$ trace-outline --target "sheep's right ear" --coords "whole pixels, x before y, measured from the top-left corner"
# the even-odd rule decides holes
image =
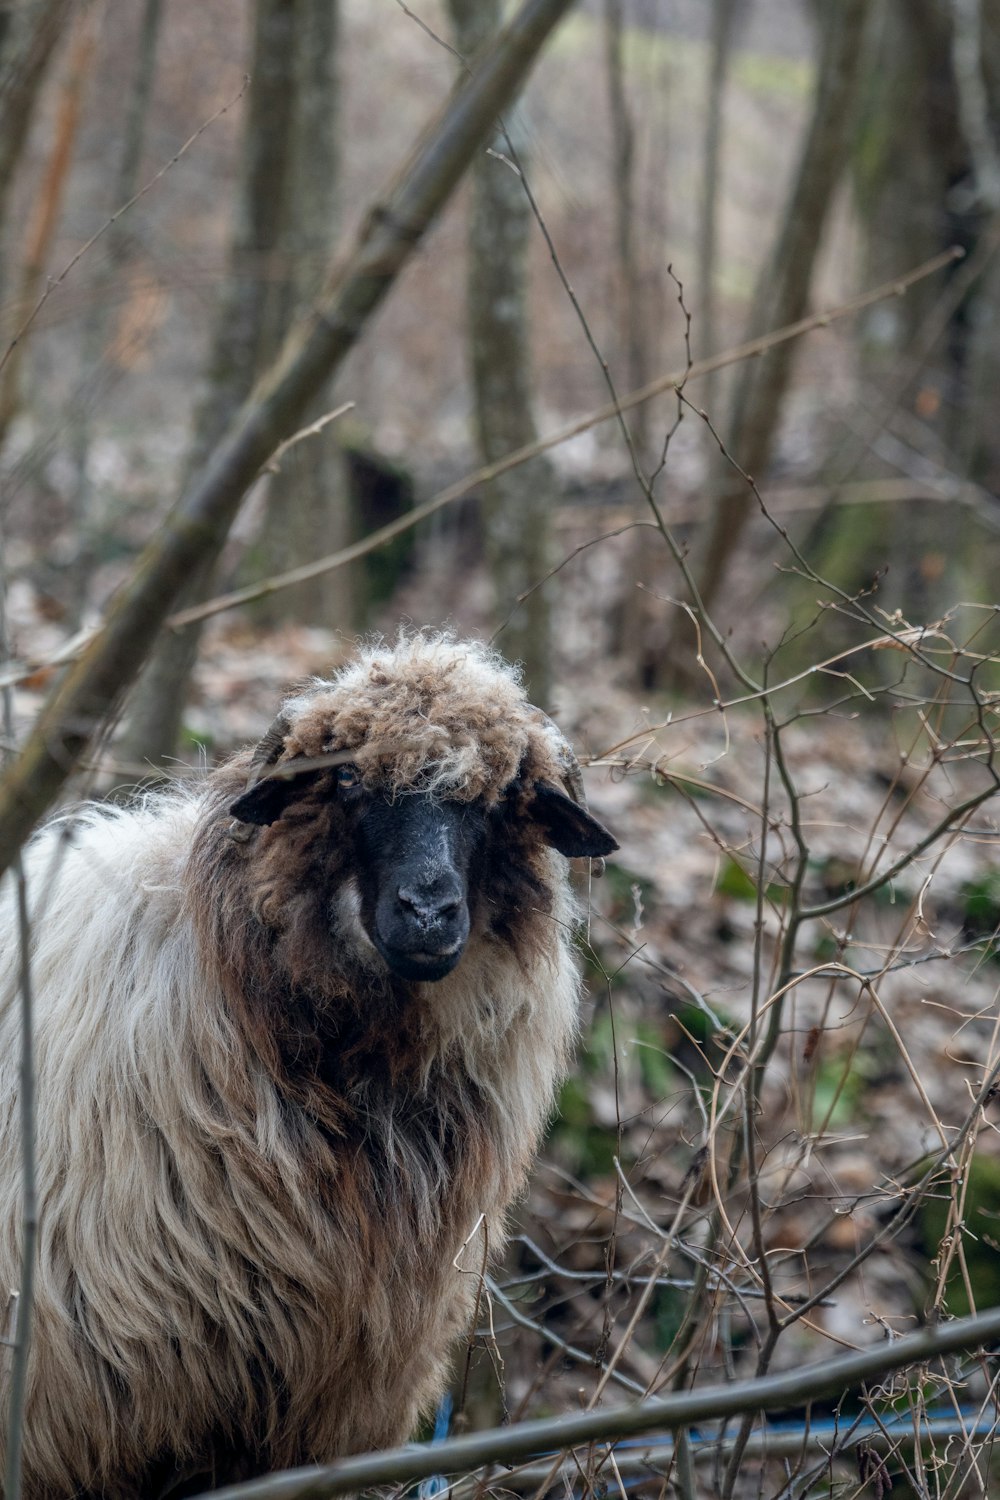
[[[241,823],[260,826],[272,824],[280,818],[291,801],[303,791],[306,784],[315,779],[315,774],[310,775],[288,776],[265,775],[230,805],[229,813]]]

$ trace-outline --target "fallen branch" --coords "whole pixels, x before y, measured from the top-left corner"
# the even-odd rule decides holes
[[[418,1445],[348,1458],[330,1466],[290,1471],[216,1491],[216,1500],[319,1500],[375,1486],[405,1484],[434,1475],[461,1472],[486,1464],[504,1464],[589,1443],[601,1443],[652,1431],[676,1431],[695,1423],[746,1413],[799,1407],[823,1396],[840,1396],[868,1380],[877,1380],[892,1371],[958,1351],[968,1350],[1000,1340],[1000,1307],[979,1315],[932,1326],[867,1350],[751,1380],[681,1392],[661,1399],[502,1427],[433,1444]]]

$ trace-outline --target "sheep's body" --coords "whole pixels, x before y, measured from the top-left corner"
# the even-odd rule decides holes
[[[169,794],[129,811],[93,811],[44,831],[27,851],[28,886],[36,909],[33,936],[40,1229],[25,1449],[25,1500],[91,1491],[119,1498],[149,1494],[157,1465],[207,1467],[227,1478],[403,1441],[440,1388],[453,1339],[468,1325],[483,1242],[478,1237],[455,1266],[463,1242],[484,1213],[494,1251],[503,1236],[503,1210],[520,1189],[569,1053],[578,984],[570,947],[572,908],[561,859],[517,826],[521,900],[501,913],[513,887],[488,885],[459,967],[435,983],[403,983],[386,972],[358,925],[355,882],[335,864],[321,900],[303,863],[324,807],[314,786],[249,844],[232,839],[229,806],[247,783],[247,755],[212,775],[204,795]],[[21,1201],[16,1109],[18,1041],[16,1006],[0,1016],[0,1290],[19,1282]],[[0,910],[0,948],[12,972],[18,934],[9,897]],[[417,640],[405,649],[456,653],[459,647]],[[515,754],[546,753],[543,734]],[[321,907],[331,926],[314,931]]]

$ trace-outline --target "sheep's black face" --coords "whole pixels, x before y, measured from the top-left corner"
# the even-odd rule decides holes
[[[491,810],[477,802],[450,801],[417,790],[393,797],[365,787],[353,765],[341,765],[332,777],[338,813],[334,838],[347,846],[338,850],[337,872],[351,871],[360,899],[360,919],[366,935],[394,976],[407,981],[437,981],[449,974],[461,960],[473,923],[485,870],[493,882],[506,875],[512,857],[516,864],[519,833],[534,829],[534,837],[569,858],[604,856],[618,847],[612,835],[583,808],[554,786],[541,781],[513,784],[500,804]],[[245,825],[275,824],[304,793],[323,795],[326,785],[317,771],[304,768],[299,776],[285,772],[261,778],[230,805],[230,814]]]
[[[487,832],[487,816],[478,805],[437,799],[417,791],[390,800],[363,787],[351,767],[341,767],[337,779],[337,793],[354,836],[363,925],[374,946],[396,977],[411,981],[435,981],[443,978],[457,966],[467,942]]]

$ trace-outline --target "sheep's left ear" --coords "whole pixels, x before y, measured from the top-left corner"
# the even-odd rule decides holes
[[[264,775],[229,806],[229,813],[243,824],[265,826],[276,822],[282,815],[289,804],[316,780],[316,773],[304,773],[296,776]]]
[[[619,848],[618,843],[603,825],[569,797],[550,783],[535,781],[531,815],[545,835],[546,842],[558,852],[568,858],[581,857],[598,858],[608,855]]]

